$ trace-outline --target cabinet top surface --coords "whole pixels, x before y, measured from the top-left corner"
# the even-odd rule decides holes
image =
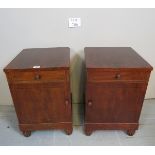
[[[5,71],[10,70],[22,70],[27,69],[31,70],[38,68],[36,67],[40,67],[37,69],[41,69],[58,68],[64,68],[69,67],[70,63],[70,49],[67,47],[59,47],[57,48],[39,48],[25,49],[20,52],[4,69]]]
[[[134,68],[147,69],[152,70],[152,66],[148,63],[137,53],[131,48],[129,47],[86,47],[85,50],[85,55],[86,67],[89,68],[127,68]]]

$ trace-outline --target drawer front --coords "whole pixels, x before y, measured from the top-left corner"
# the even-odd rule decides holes
[[[65,81],[65,71],[35,71],[37,72],[33,71],[26,71],[24,72],[17,72],[9,73],[9,77],[8,75],[9,80],[14,81],[34,81],[32,82],[38,81],[36,82],[43,81]]]
[[[149,74],[149,72],[137,71],[98,71],[94,70],[96,71],[91,70],[93,71],[88,71],[87,73],[87,77],[88,81],[95,81],[93,82],[102,81],[135,81],[133,80],[138,81],[145,81],[149,79],[150,72]]]

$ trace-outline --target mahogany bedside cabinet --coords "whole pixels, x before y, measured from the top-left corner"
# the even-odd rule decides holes
[[[139,119],[146,91],[151,70],[153,69],[147,62],[130,47],[86,47],[85,50],[86,74],[86,88],[85,111],[85,131],[86,135],[90,135],[95,130],[112,130],[110,129],[119,130],[126,130],[128,135],[132,136],[138,128],[139,124]]]
[[[39,130],[54,129],[61,129],[65,130],[67,134],[72,134],[72,107],[71,102],[70,79],[70,49],[67,47],[60,47],[58,48],[39,48],[25,49],[20,53],[4,68],[12,97],[18,119],[19,123],[19,127],[23,134],[23,135],[27,137],[31,135],[31,131]]]

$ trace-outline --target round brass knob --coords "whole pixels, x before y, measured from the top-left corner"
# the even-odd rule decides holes
[[[116,74],[115,79],[120,79],[121,77],[121,75],[120,74]]]
[[[37,80],[41,79],[41,76],[37,74],[38,75],[35,75],[34,79]]]
[[[65,103],[67,107],[69,105],[69,101],[67,100],[65,100]]]
[[[88,103],[88,106],[92,106],[92,102],[90,100]]]

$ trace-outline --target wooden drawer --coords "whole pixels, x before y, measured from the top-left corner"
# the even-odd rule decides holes
[[[65,71],[59,71],[55,70],[57,71],[28,71],[20,72],[16,71],[18,72],[13,72],[9,73],[8,78],[9,80],[14,81],[34,81],[32,82],[39,81],[65,81]]]
[[[149,79],[149,74],[148,72],[140,71],[102,71],[90,70],[92,71],[88,71],[87,74],[88,78],[87,76],[88,81],[92,81],[96,82],[103,81],[144,81]]]

